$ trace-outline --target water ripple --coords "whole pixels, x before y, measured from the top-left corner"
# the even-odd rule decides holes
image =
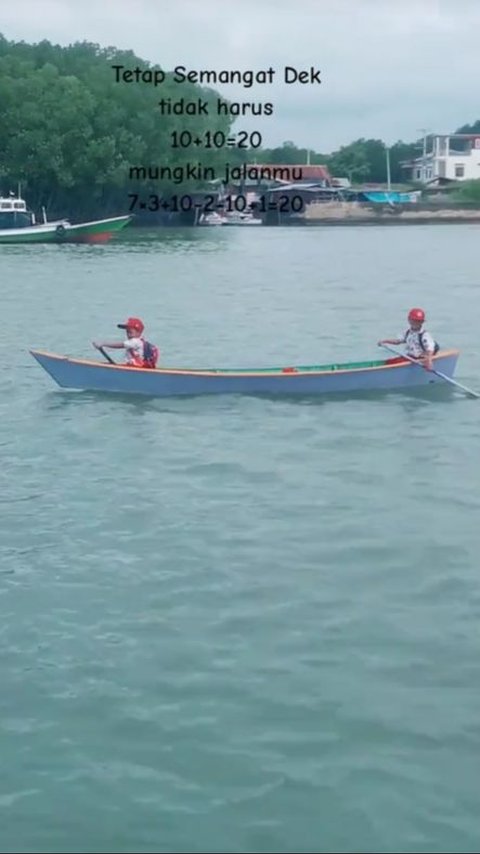
[[[57,392],[26,353],[16,364],[0,359],[2,478],[0,525],[1,661],[0,732],[3,771],[0,798],[3,843],[10,851],[363,851],[476,851],[480,842],[476,789],[480,740],[478,518],[479,502],[478,407],[456,394],[374,396],[353,400],[190,399],[164,401]],[[465,382],[474,386],[480,369],[476,322],[477,230],[443,227],[378,232],[374,229],[266,230],[259,234],[170,233],[160,240],[151,235],[99,250],[36,248],[4,254],[4,322],[12,341],[87,355],[91,338],[105,334],[125,312],[146,315],[169,364],[243,365],[317,362],[373,354],[371,345],[418,300],[417,285],[392,258],[415,256],[423,298],[441,335],[466,351],[458,367]],[[455,343],[450,340],[452,310],[460,303],[468,305]],[[451,257],[463,260],[454,294],[451,288]],[[146,282],[132,304],[131,280]],[[244,257],[253,259],[245,278]]]

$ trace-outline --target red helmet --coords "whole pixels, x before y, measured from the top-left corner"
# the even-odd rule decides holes
[[[408,321],[414,321],[423,323],[425,320],[425,313],[422,309],[418,308],[412,308],[408,314]]]
[[[134,317],[129,317],[125,323],[117,324],[117,327],[123,329],[132,329],[140,334],[144,331],[144,325],[142,321],[138,318]]]

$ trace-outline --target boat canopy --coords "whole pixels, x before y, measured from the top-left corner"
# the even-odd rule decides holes
[[[22,198],[11,195],[7,197],[0,196],[0,230],[7,230],[30,227],[35,225],[35,215],[27,209],[26,203]]]
[[[0,211],[4,212],[9,211],[17,211],[26,212],[27,210],[26,203],[23,199],[10,197],[6,198],[0,196]]]

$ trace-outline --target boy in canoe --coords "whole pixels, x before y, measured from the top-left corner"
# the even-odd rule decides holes
[[[408,314],[409,327],[404,334],[402,338],[392,339],[383,339],[378,342],[379,347],[383,344],[391,344],[396,345],[405,344],[405,350],[407,355],[422,362],[425,368],[429,370],[433,370],[433,356],[439,351],[439,345],[435,342],[430,333],[422,328],[425,321],[425,312],[420,308],[412,308]],[[403,357],[399,357],[388,362],[401,361]]]
[[[133,367],[148,368],[154,369],[156,367],[159,355],[159,351],[157,347],[144,339],[142,336],[144,329],[144,324],[139,318],[129,317],[125,323],[117,324],[118,328],[126,330],[126,339],[122,342],[103,342],[105,343],[92,342],[95,348],[126,349],[126,364]]]

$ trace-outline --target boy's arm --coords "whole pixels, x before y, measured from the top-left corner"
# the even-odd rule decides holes
[[[100,349],[101,347],[105,348],[116,349],[124,349],[124,342],[97,342],[93,341],[92,344],[96,349]]]
[[[427,352],[422,358],[421,360],[427,370],[432,371],[433,369],[433,353],[429,353]]]
[[[428,332],[425,332],[422,339],[425,350],[424,354],[422,357],[422,362],[427,369],[428,370],[433,370],[433,357],[435,349],[435,343],[431,337]]]

